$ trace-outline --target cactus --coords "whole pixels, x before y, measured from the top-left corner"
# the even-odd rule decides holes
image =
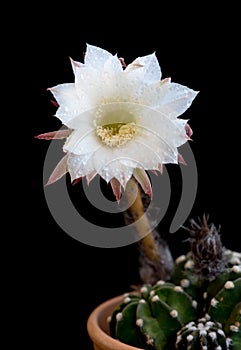
[[[213,224],[209,225],[207,218],[203,216],[203,220],[198,224],[192,220],[190,232],[191,251],[175,260],[173,271],[169,280],[165,281],[161,280],[153,284],[143,284],[138,291],[128,293],[123,296],[123,301],[118,305],[109,318],[109,327],[111,336],[125,343],[142,349],[151,350],[193,349],[197,350],[220,349],[241,350],[241,253],[235,252],[222,247],[219,232]]]
[[[146,285],[142,286],[139,294],[128,294],[124,296],[123,301],[115,310],[109,323],[111,335],[123,342],[133,346],[140,347],[144,349],[162,349],[167,346],[174,334],[185,324],[196,318],[196,303],[193,303],[193,299],[179,286],[174,285],[173,283],[163,281],[159,281],[154,286]],[[136,333],[133,338],[132,333]]]
[[[178,350],[184,349],[197,350],[206,349],[210,349],[215,350],[222,349],[224,350],[229,349],[231,343],[231,339],[225,336],[225,334],[222,328],[218,322],[210,321],[210,316],[206,314],[204,318],[200,318],[196,321],[197,322],[193,321],[185,325],[181,330],[177,332],[177,336],[175,345]]]

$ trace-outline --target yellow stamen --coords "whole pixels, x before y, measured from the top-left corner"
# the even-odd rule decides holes
[[[104,144],[110,147],[118,147],[123,145],[133,138],[136,133],[136,126],[134,122],[130,122],[132,123],[123,124],[125,123],[119,123],[109,124],[102,126],[97,126],[96,132],[99,137]]]

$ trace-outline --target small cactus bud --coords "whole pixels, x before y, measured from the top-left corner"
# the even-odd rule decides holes
[[[213,223],[209,224],[208,219],[204,214],[203,220],[198,223],[192,219],[190,221],[190,228],[185,228],[190,232],[190,237],[189,239],[191,247],[192,257],[194,264],[195,271],[201,278],[209,280],[213,280],[217,275],[223,271],[224,267],[224,261],[223,254],[224,250],[222,244],[219,231],[220,231],[220,227],[218,230]]]

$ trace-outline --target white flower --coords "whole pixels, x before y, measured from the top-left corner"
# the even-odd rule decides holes
[[[145,56],[136,58],[131,64],[125,66],[123,59],[100,48],[88,44],[83,63],[77,62],[71,59],[72,66],[75,78],[74,83],[60,84],[49,89],[57,102],[58,107],[56,115],[67,128],[65,132],[64,130],[38,135],[37,138],[49,139],[54,138],[67,138],[62,150],[67,153],[59,163],[50,177],[48,184],[53,183],[69,171],[73,183],[84,176],[89,183],[98,174],[110,184],[118,201],[121,195],[121,187],[125,188],[129,179],[134,176],[140,184],[145,192],[151,196],[151,185],[146,170],[153,170],[162,171],[162,164],[184,162],[184,160],[178,151],[178,147],[184,144],[190,139],[192,132],[186,120],[178,118],[191,104],[198,92],[179,84],[171,82],[170,78],[161,80],[161,70],[155,53]]]

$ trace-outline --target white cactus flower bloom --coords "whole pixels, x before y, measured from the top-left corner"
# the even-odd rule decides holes
[[[50,177],[48,184],[53,183],[69,171],[72,182],[84,177],[90,182],[98,173],[106,182],[110,183],[118,201],[121,196],[121,190],[125,188],[129,179],[134,176],[147,194],[152,195],[151,184],[146,171],[152,170],[161,172],[163,164],[185,162],[177,149],[191,138],[192,131],[186,120],[177,118],[188,109],[198,92],[177,83],[172,83],[170,78],[162,79],[162,73],[155,53],[145,56],[136,58],[133,62],[126,66],[122,59],[101,48],[87,44],[83,63],[71,60],[75,82],[60,84],[49,89],[57,102],[57,107],[56,117],[67,127],[66,131],[61,130],[35,136],[42,139],[67,138],[62,149],[66,154],[57,166]]]

